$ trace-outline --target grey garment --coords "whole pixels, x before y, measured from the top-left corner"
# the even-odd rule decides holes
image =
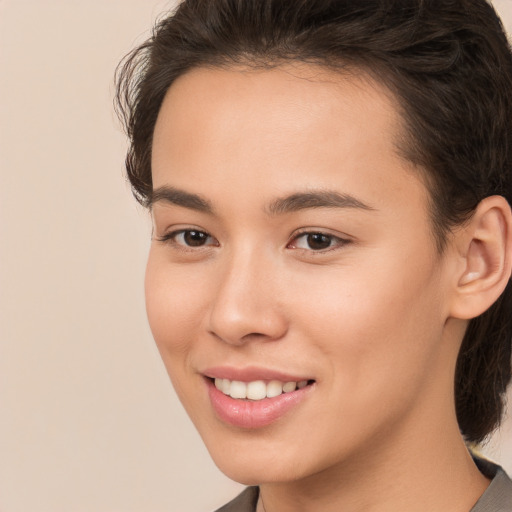
[[[486,460],[474,457],[475,462],[479,469],[485,476],[492,479],[491,483],[487,489],[477,502],[470,512],[512,512],[512,481],[502,468]]]
[[[475,505],[469,512],[512,512],[512,481],[507,475],[502,468],[486,460],[475,458],[475,462],[482,473],[487,477],[492,479],[491,483],[487,489]],[[215,512],[255,512],[259,494],[259,487],[249,487],[232,501],[220,508]]]
[[[255,512],[259,495],[259,487],[248,487],[240,494],[233,500],[216,511],[217,512]]]

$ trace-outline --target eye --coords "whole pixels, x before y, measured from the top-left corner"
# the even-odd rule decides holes
[[[296,236],[288,246],[290,248],[301,249],[319,252],[326,251],[346,244],[350,242],[333,235],[320,232],[305,232]]]
[[[176,230],[157,239],[162,242],[170,242],[176,245],[188,248],[194,248],[208,246],[215,246],[219,244],[213,237],[206,232],[194,229],[183,229],[179,230]]]

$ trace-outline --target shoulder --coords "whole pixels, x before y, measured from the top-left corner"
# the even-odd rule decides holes
[[[483,474],[492,479],[490,485],[470,512],[512,512],[512,481],[503,469],[487,460],[475,458],[475,462]]]
[[[259,493],[258,487],[248,487],[240,494],[236,498],[217,510],[216,512],[255,512]]]

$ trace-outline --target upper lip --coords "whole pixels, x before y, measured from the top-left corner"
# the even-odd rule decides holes
[[[285,382],[298,382],[306,380],[312,380],[310,377],[302,375],[292,374],[264,367],[251,366],[240,368],[229,366],[216,366],[214,367],[210,367],[201,372],[205,376],[213,379],[217,378],[249,382],[259,380],[269,381],[274,380]]]

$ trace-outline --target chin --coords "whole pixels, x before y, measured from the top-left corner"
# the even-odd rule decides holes
[[[214,459],[216,465],[227,477],[241,484],[249,486],[259,485],[265,483],[281,483],[299,480],[305,476],[293,471],[290,466],[279,461],[274,458],[269,460],[262,460],[258,458],[251,459],[234,455],[228,461],[226,457]]]
[[[202,436],[207,448],[214,462],[221,472],[231,479],[245,485],[259,485],[265,483],[281,483],[297,481],[307,477],[321,470],[299,443],[292,442],[288,439],[272,439],[272,432],[245,432],[239,437],[235,434],[231,433],[225,436]]]

